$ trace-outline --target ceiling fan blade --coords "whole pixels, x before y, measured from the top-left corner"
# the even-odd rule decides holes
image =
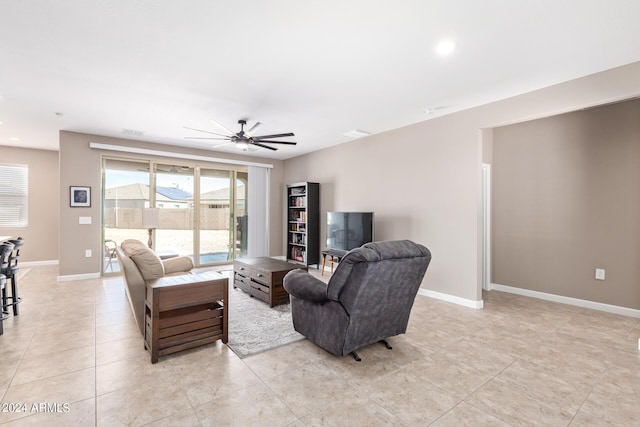
[[[272,147],[265,145],[262,144],[258,142],[252,142],[249,144],[264,148],[274,151],[277,151],[277,148]]]
[[[198,140],[202,139],[211,140],[230,140],[230,138],[226,137],[222,138],[208,137],[184,137],[184,139],[189,139]]]
[[[197,131],[212,134],[225,137],[228,135],[224,135],[216,133],[210,131],[193,128],[189,127],[183,126],[184,129],[194,130]]]
[[[282,141],[263,140],[255,139],[254,137],[254,142],[271,143],[279,144],[296,145],[297,143],[298,142]]]
[[[259,136],[254,137],[254,139],[259,140],[265,139],[272,138],[284,137],[295,136],[294,133],[284,133],[282,134],[265,135]]]
[[[253,133],[263,124],[260,122],[256,122],[249,130],[245,132],[245,135],[249,136],[253,135]]]
[[[233,135],[236,134],[221,124],[214,120],[210,120],[210,122],[216,125],[225,131],[230,135]]]

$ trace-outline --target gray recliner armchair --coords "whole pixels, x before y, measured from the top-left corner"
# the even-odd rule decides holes
[[[384,339],[406,332],[410,312],[416,295],[431,259],[431,253],[426,247],[407,240],[368,243],[348,252],[342,259],[328,283],[323,282],[302,270],[292,270],[284,277],[284,287],[290,295],[294,329],[319,346],[337,356],[352,354],[356,360],[360,360],[355,350],[380,341],[390,348]]]

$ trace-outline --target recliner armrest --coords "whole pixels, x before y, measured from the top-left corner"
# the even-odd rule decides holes
[[[283,285],[286,291],[291,295],[297,298],[314,302],[323,302],[329,300],[327,296],[327,284],[316,278],[304,270],[297,269],[289,272],[283,279]]]
[[[185,256],[181,256],[179,257],[169,258],[162,261],[163,266],[165,275],[174,273],[179,272],[187,272],[193,269],[194,267],[193,261],[189,257]]]

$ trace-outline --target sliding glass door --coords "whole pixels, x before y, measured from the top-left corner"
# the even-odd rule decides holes
[[[150,178],[148,162],[141,162],[105,159],[103,169],[103,263],[102,268],[104,273],[120,272],[119,264],[115,252],[115,247],[126,239],[136,239],[147,243],[148,233],[142,224],[142,216],[144,209],[150,207],[149,190],[149,182]]]
[[[189,256],[196,261],[195,256],[194,233],[195,229],[194,212],[195,177],[195,168],[188,166],[179,166],[167,164],[154,164],[155,207],[157,211],[158,222],[155,229],[155,235],[153,248],[161,257],[174,255]]]
[[[234,172],[230,171],[202,168],[200,172],[199,211],[199,231],[200,253],[199,264],[206,264],[226,262],[233,260],[233,220],[234,214],[233,203],[234,193],[233,178]]]
[[[184,255],[192,258],[196,266],[200,266],[231,262],[236,258],[247,255],[247,230],[246,199],[248,179],[247,171],[191,165],[180,165],[121,159],[105,159],[103,165],[104,176],[103,213],[104,273],[114,273],[120,271],[114,248],[126,239],[135,239],[149,244],[162,257]]]
[[[199,172],[200,193],[199,198],[200,204],[198,224],[199,230],[200,264],[227,262],[247,254],[247,227],[246,204],[247,172],[226,170],[206,169],[202,168]]]

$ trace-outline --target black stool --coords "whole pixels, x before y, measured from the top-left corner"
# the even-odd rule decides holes
[[[3,321],[8,317],[9,313],[5,311],[4,303],[4,299],[6,294],[6,276],[2,272],[9,264],[8,258],[14,248],[14,244],[7,242],[3,242],[0,246],[0,290],[2,297],[3,305],[2,310],[0,313],[0,335],[4,334],[3,333]]]
[[[7,287],[5,284],[5,288],[2,292],[2,308],[3,312],[6,312],[8,306],[12,306],[14,315],[19,315],[18,304],[23,300],[18,296],[17,279],[17,274],[19,270],[18,261],[20,254],[20,250],[24,242],[20,236],[17,240],[10,240],[7,242],[13,245],[13,250],[9,253],[6,267],[3,260],[0,270],[0,274],[6,275],[6,280],[11,282],[11,296],[7,296]],[[8,300],[12,300],[9,304]]]
[[[4,275],[0,274],[0,290],[3,294],[4,293],[6,284],[6,278]],[[3,320],[5,320],[8,316],[8,314],[4,315],[6,314],[3,312],[1,313],[0,314],[0,335],[3,335]]]

